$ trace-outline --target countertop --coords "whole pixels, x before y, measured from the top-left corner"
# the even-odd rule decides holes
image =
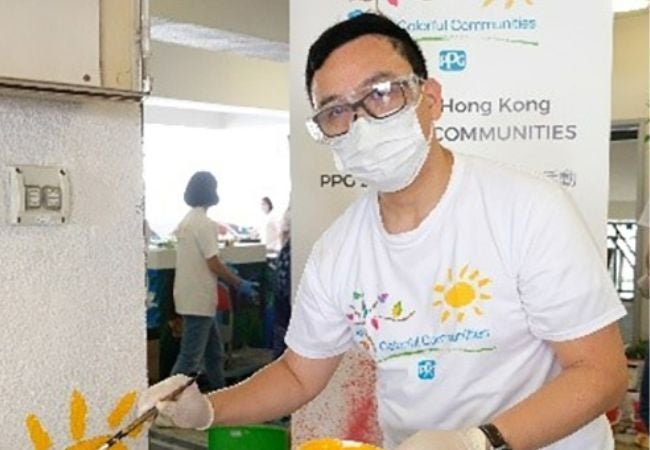
[[[265,245],[258,243],[234,243],[236,244],[225,246],[220,246],[219,256],[223,263],[241,264],[262,262],[266,262],[266,249]],[[173,248],[168,248],[150,247],[147,252],[147,268],[154,269],[174,269],[176,260],[176,250]]]

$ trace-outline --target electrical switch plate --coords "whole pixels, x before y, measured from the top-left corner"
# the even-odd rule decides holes
[[[18,225],[54,225],[66,223],[69,219],[70,207],[70,186],[68,172],[61,167],[43,166],[31,166],[25,165],[9,167],[9,186],[10,198],[8,219],[10,223]]]

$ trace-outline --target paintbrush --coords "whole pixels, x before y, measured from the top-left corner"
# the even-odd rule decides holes
[[[159,411],[155,405],[147,410],[125,427],[112,436],[108,441],[98,448],[98,450],[104,450],[108,449],[120,441],[131,433],[136,429],[149,420],[153,420],[158,415]],[[186,383],[180,386],[170,393],[160,399],[159,401],[171,401],[176,399],[181,393],[195,382],[199,376],[199,373],[189,379]]]

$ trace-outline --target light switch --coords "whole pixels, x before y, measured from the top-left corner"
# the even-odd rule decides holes
[[[56,211],[60,210],[62,206],[62,193],[61,188],[53,186],[44,186],[42,189],[42,197],[45,208]]]
[[[32,209],[37,209],[41,207],[41,188],[38,186],[25,186],[25,208],[29,210]]]
[[[70,193],[69,176],[66,170],[60,167],[44,166],[25,166],[9,167],[9,187],[10,197],[8,218],[10,223],[18,225],[58,225],[67,223],[70,211]]]

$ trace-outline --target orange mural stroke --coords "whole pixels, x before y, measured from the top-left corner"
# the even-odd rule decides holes
[[[40,420],[33,414],[29,414],[26,419],[26,425],[32,442],[35,450],[48,450],[52,448],[52,440],[49,435],[40,422]]]
[[[75,442],[82,440],[85,434],[86,421],[87,417],[87,406],[84,396],[78,391],[74,389],[70,401],[70,417],[69,422],[71,439]]]
[[[121,397],[117,404],[107,419],[108,425],[110,429],[115,429],[122,423],[124,419],[129,413],[132,409],[135,404],[137,394],[136,391],[131,391]]]
[[[104,433],[93,436],[86,436],[88,406],[85,398],[81,392],[74,390],[70,398],[69,411],[69,427],[72,443],[59,447],[68,450],[97,450],[111,438],[114,433]],[[137,395],[135,391],[130,391],[119,398],[115,406],[106,418],[107,424],[111,431],[117,429],[134,410]],[[34,450],[52,450],[54,443],[46,429],[35,414],[29,414],[26,419],[26,425]],[[140,426],[128,434],[128,438],[135,439],[143,430],[145,426]],[[110,447],[115,450],[129,450],[125,443],[119,442]]]

